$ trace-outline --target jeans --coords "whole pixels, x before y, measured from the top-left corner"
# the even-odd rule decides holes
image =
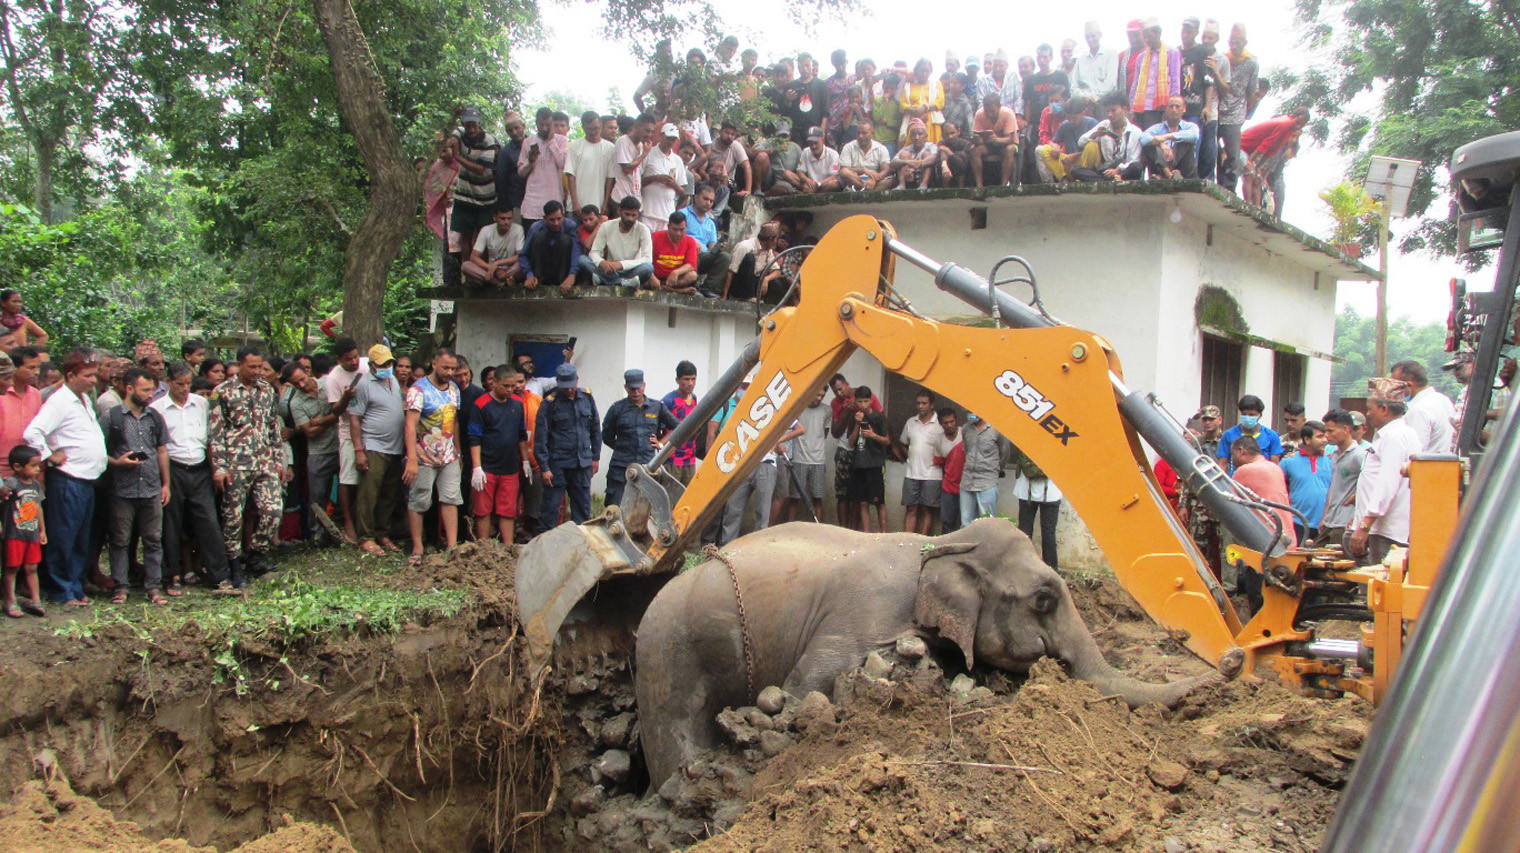
[[[163,556],[170,576],[180,573],[181,560],[180,556],[181,540],[188,533],[199,546],[202,569],[213,585],[227,579],[227,558],[215,501],[210,468],[207,462],[196,467],[170,461],[171,494],[169,503],[163,513]]]
[[[49,541],[45,547],[44,580],[49,590],[49,598],[56,603],[84,599],[83,581],[86,575],[89,555],[89,530],[95,502],[95,482],[75,478],[55,469],[47,470],[45,483],[47,499],[44,516]]]
[[[1197,171],[1198,177],[1206,181],[1215,181],[1217,176],[1217,169],[1219,146],[1219,123],[1215,121],[1199,123],[1200,133],[1200,140],[1198,146],[1198,164]]]
[[[638,287],[640,283],[648,281],[653,276],[653,267],[651,263],[643,263],[630,268],[620,269],[614,272],[603,272],[588,255],[583,255],[579,262],[580,270],[590,276],[593,285],[611,286]]]
[[[591,504],[590,486],[591,470],[589,466],[577,467],[556,467],[552,469],[553,483],[544,485],[540,521],[540,533],[557,527],[561,502],[568,495],[570,504],[571,518],[575,524],[582,524],[590,518]]]
[[[144,589],[150,593],[162,589],[162,543],[163,503],[159,497],[131,498],[111,496],[110,561],[112,577],[118,588],[124,589],[128,582],[129,545],[133,532],[137,533],[142,543],[144,558]]]
[[[997,493],[997,487],[995,484],[987,489],[975,492],[969,491],[963,488],[959,495],[960,521],[962,526],[968,525],[972,521],[978,518],[994,515],[996,511]]]
[[[962,526],[962,520],[959,493],[951,493],[942,489],[940,506],[941,520],[941,533],[946,534],[959,530]]]
[[[776,483],[777,470],[775,462],[762,462],[751,475],[742,482],[728,500],[724,509],[722,530],[718,544],[725,545],[738,538],[743,520],[746,504],[752,493],[756,500],[756,530],[763,530],[769,525],[771,501]]]
[[[1040,531],[1042,558],[1045,563],[1053,569],[1058,569],[1056,528],[1059,516],[1060,501],[1044,502],[1021,500],[1019,510],[1019,527],[1032,541],[1034,534],[1034,524],[1036,512],[1040,517]]]
[[[1223,155],[1219,165],[1218,180],[1220,187],[1236,193],[1241,161],[1241,133],[1244,125],[1236,124],[1221,124],[1218,129],[1219,143],[1223,149]]]

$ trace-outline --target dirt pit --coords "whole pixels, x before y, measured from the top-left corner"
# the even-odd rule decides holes
[[[642,762],[627,620],[599,631],[583,622],[545,679],[528,672],[511,602],[512,553],[500,546],[468,546],[409,572],[374,578],[384,588],[454,587],[474,591],[472,606],[448,619],[408,624],[392,635],[360,631],[289,648],[240,647],[241,692],[214,680],[218,650],[198,646],[193,630],[151,639],[120,629],[81,642],[47,635],[23,649],[0,647],[0,677],[25,687],[0,697],[0,785],[13,794],[0,833],[48,851],[91,847],[56,833],[86,826],[105,850],[661,850],[962,850],[1309,851],[1324,831],[1368,725],[1371,709],[1357,699],[1311,700],[1262,682],[1207,685],[1177,710],[1129,709],[1044,662],[1024,682],[993,672],[948,673],[915,649],[879,655],[836,685],[835,696],[777,697],[720,716],[727,747],[703,755],[652,794]],[[1138,678],[1159,682],[1206,672],[1108,580],[1074,584],[1075,600],[1111,662]],[[40,783],[37,756],[54,769]]]

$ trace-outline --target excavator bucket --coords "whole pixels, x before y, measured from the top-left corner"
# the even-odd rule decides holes
[[[572,609],[607,573],[627,564],[610,544],[603,528],[577,525],[568,522],[528,542],[519,552],[516,577],[517,607],[531,659],[539,666],[547,661],[560,627]]]

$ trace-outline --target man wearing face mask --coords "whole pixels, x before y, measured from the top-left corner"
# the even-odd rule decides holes
[[[1228,473],[1233,474],[1234,465],[1230,452],[1231,444],[1244,434],[1255,438],[1262,454],[1274,463],[1279,462],[1283,454],[1283,447],[1279,434],[1261,422],[1261,416],[1266,407],[1258,396],[1248,394],[1240,398],[1237,407],[1239,416],[1237,425],[1225,431],[1219,443],[1216,454]]]

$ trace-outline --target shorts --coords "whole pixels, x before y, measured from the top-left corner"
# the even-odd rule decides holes
[[[883,469],[879,467],[851,469],[849,473],[849,484],[847,500],[876,506],[884,504],[884,480]]]
[[[4,568],[9,569],[19,569],[29,565],[36,565],[41,562],[42,552],[42,547],[40,543],[13,539],[5,539],[4,544]]]
[[[933,480],[925,480],[905,478],[902,487],[902,505],[906,507],[915,506],[939,507],[941,503],[942,481],[937,479]]]
[[[450,220],[450,231],[462,235],[467,235],[480,230],[493,222],[493,214],[491,208],[466,203],[456,199],[453,205]]]
[[[461,462],[457,459],[439,468],[423,465],[418,466],[416,479],[408,492],[407,507],[409,511],[419,513],[425,512],[433,505],[433,491],[436,483],[438,494],[438,501],[443,504],[458,506],[463,503],[461,488]]]
[[[853,464],[854,452],[850,447],[838,446],[835,453],[835,491],[836,499],[841,501],[850,500],[848,493],[850,478],[850,473]]]
[[[521,475],[517,473],[507,474],[492,474],[487,471],[485,487],[473,494],[473,515],[480,517],[492,515],[502,518],[517,518],[518,510]]]
[[[814,500],[822,500],[825,495],[825,485],[827,473],[825,464],[789,463],[789,468],[792,473],[787,475],[782,482],[778,484],[778,488],[784,483],[788,497],[805,497]],[[797,493],[798,483],[801,487],[802,494]],[[778,476],[785,472],[778,471]],[[792,476],[795,475],[795,483]]]
[[[340,441],[339,448],[339,484],[347,486],[357,486],[360,482],[361,475],[356,466],[354,448],[351,441]]]

